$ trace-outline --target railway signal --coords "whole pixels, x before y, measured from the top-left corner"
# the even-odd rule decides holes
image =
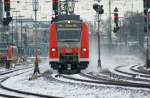
[[[118,27],[114,27],[113,32],[115,33],[120,29],[119,25]]]
[[[100,5],[96,3],[96,4],[93,5],[93,9],[99,14],[103,14],[104,12],[103,5]]]
[[[150,29],[150,24],[149,24],[149,14],[148,14],[148,9],[146,8],[144,9],[144,20],[145,20],[144,32],[147,32],[147,27],[148,27],[148,29]],[[148,26],[147,26],[148,25]]]
[[[7,17],[3,18],[2,24],[3,23],[4,26],[8,26],[12,19],[12,17],[10,15],[10,0],[4,0],[4,11],[6,12],[6,16]]]
[[[150,0],[143,0],[144,4],[143,2],[144,6],[144,8],[148,8],[146,9],[150,8]]]
[[[6,12],[10,11],[10,0],[4,0],[4,9]]]
[[[114,12],[114,20],[115,26],[113,32],[116,33],[119,29],[120,28],[118,24],[119,19],[118,14],[118,9],[119,8],[115,7]]]
[[[98,16],[98,30],[97,34],[98,40],[98,68],[101,68],[101,64],[100,51],[100,22],[101,18],[100,20],[100,15],[104,13],[103,5],[100,5],[96,3],[94,5],[93,3],[93,8],[96,12]]]
[[[149,10],[145,9],[144,10],[144,19],[146,23],[147,21],[147,11]]]
[[[146,34],[147,30],[147,26],[146,28],[147,22],[147,11],[148,11],[145,7],[144,12],[144,20],[146,25],[144,27],[144,31]]]
[[[114,10],[114,22],[116,25],[117,28],[118,24],[118,9],[117,6]]]
[[[53,1],[52,5],[53,3],[52,7],[53,5],[53,10],[56,17],[58,14],[58,6],[59,0],[53,0]]]
[[[10,25],[8,24],[12,21],[12,17],[5,17],[7,18],[3,18],[3,25],[5,26]]]

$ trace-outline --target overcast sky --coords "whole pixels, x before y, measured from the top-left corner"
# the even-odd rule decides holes
[[[111,6],[112,10],[112,13],[115,7],[118,7],[119,11],[119,15],[120,17],[124,17],[124,13],[127,11],[142,12],[143,10],[143,0],[111,0],[112,2]],[[75,13],[81,15],[81,17],[85,20],[92,21],[94,18],[95,12],[92,8],[92,7],[95,2],[94,0],[78,0],[78,2],[76,4]],[[11,0],[11,8],[16,8],[14,9],[21,12],[17,13],[17,16],[20,15],[22,15],[27,18],[34,18],[34,14],[32,5],[32,0],[20,0],[20,3],[17,3],[18,0]],[[39,0],[39,10],[37,14],[38,16],[38,20],[49,20],[52,15],[52,0]],[[106,19],[108,16],[109,0],[101,0],[100,5],[101,3],[104,7],[105,12],[102,17],[104,18],[102,19]],[[14,12],[13,11],[13,16],[16,16],[16,13]]]

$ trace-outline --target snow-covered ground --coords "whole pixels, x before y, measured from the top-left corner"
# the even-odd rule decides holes
[[[64,83],[51,79],[47,80],[45,77],[41,77],[37,79],[29,81],[29,76],[30,78],[33,72],[34,71],[31,71],[24,74],[10,78],[8,81],[4,82],[3,85],[4,85],[11,88],[28,92],[32,92],[37,93],[48,95],[57,96],[67,98],[149,98],[150,96],[150,91],[149,89],[131,88],[117,86],[113,86],[101,85],[97,86],[84,84],[82,83],[78,84],[74,83]],[[133,58],[129,56],[130,57],[119,57],[122,58],[116,61],[112,59],[112,61],[119,65],[122,64],[131,64],[134,62],[135,58]],[[40,65],[40,70],[42,73],[48,70],[50,70],[50,68],[47,61],[46,63],[45,63],[41,64]],[[110,66],[112,64],[111,62]],[[118,58],[117,56],[116,58]]]
[[[134,55],[127,55],[130,53],[125,53],[123,50],[121,54],[120,51],[116,51],[112,50],[112,53],[107,52],[110,51],[106,48],[101,47],[101,61],[102,65],[101,63],[102,70],[106,70],[111,68],[113,69],[114,67],[122,65],[122,66],[133,65],[140,64],[144,64],[144,61],[142,60],[138,57]],[[97,45],[98,47],[97,42],[97,36],[91,35],[90,40],[90,60],[89,69],[88,67],[87,71],[99,71],[99,69],[97,69],[98,65],[98,53],[97,48],[98,50]],[[104,42],[101,42],[101,46],[102,44]]]
[[[47,79],[46,77],[39,77],[38,79],[30,80],[29,79],[32,75],[33,74],[33,70],[30,71],[18,76],[14,76],[8,79],[7,81],[3,82],[3,85],[10,88],[28,92],[38,93],[48,95],[63,97],[68,98],[149,98],[150,96],[150,91],[149,89],[133,88],[117,86],[101,85],[91,85],[83,83],[62,83],[62,82],[51,79]],[[111,69],[117,66],[124,66],[131,65],[140,64],[144,63],[138,58],[133,56],[124,55],[120,55],[118,54],[111,56],[113,55],[108,56],[108,52],[106,56],[104,52],[103,52],[101,56],[102,65],[102,69]],[[84,72],[98,72],[97,65],[97,45],[96,36],[94,36],[90,38],[90,61],[89,68]],[[43,73],[48,70],[51,70],[47,60],[46,62],[42,62],[40,65],[40,69],[41,73]],[[31,98],[33,97],[29,97],[27,98]]]

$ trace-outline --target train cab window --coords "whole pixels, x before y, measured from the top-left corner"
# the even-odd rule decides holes
[[[58,22],[57,25],[57,33],[58,43],[58,47],[79,47],[80,43],[81,31],[81,26],[82,28],[81,23],[80,21],[70,21],[68,24],[68,21],[64,21],[62,22]]]

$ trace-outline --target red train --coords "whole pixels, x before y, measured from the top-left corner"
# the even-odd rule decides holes
[[[13,45],[9,45],[1,43],[0,50],[0,64],[5,65],[7,66],[5,67],[10,67],[11,64],[15,64],[15,63],[17,60],[18,52],[18,48],[17,47]]]
[[[51,68],[55,69],[53,70],[58,70],[59,73],[68,73],[66,74],[78,73],[82,70],[87,68],[89,63],[89,33],[87,24],[81,20],[79,15],[61,15],[57,17],[54,22],[52,22],[50,26],[49,37],[49,57]]]

